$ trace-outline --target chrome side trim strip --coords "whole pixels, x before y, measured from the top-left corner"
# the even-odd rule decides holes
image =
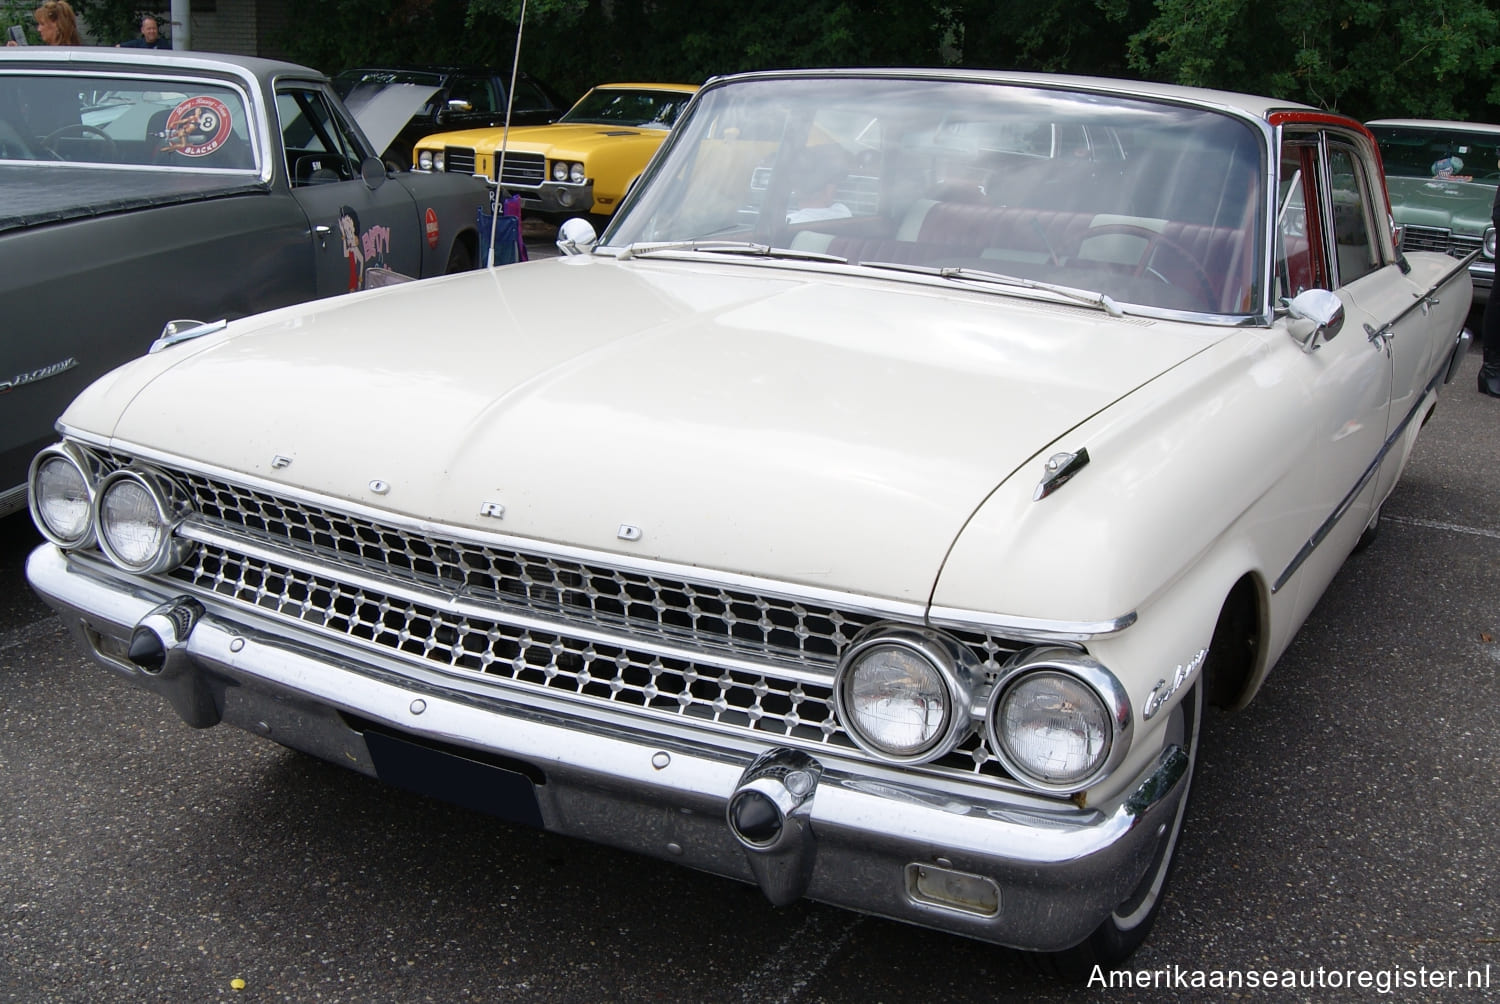
[[[1387,439],[1371,463],[1331,514],[1306,542],[1271,586],[1271,593],[1274,594],[1284,587],[1302,565],[1325,539],[1351,507],[1359,495],[1373,478],[1393,446],[1403,435],[1414,419],[1426,406],[1428,397],[1444,381],[1448,368],[1446,362],[1431,379],[1417,402]]]
[[[1057,621],[1033,618],[1000,616],[962,609],[935,606],[931,609],[929,621],[933,626],[959,629],[979,627],[992,630],[1019,641],[1040,642],[1066,642],[1083,643],[1095,638],[1111,636],[1120,633],[1135,623],[1138,616],[1135,610],[1110,620],[1087,622]]]
[[[1426,293],[1418,297],[1409,305],[1377,329],[1367,326],[1367,333],[1371,341],[1381,337],[1388,337],[1398,323],[1417,309],[1427,309],[1438,301],[1435,295],[1439,290],[1467,269],[1472,261],[1481,253],[1476,249],[1464,257],[1428,289]]]

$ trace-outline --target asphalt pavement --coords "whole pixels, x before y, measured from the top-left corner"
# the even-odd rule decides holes
[[[1253,704],[1241,713],[1211,715],[1177,867],[1158,926],[1134,962],[1148,988],[1067,988],[1035,975],[1013,952],[809,903],[774,909],[753,888],[433,803],[230,729],[190,730],[162,703],[86,662],[25,584],[21,565],[39,539],[24,516],[0,521],[0,1002],[233,1001],[349,1002],[574,1001],[854,1002],[1039,1000],[1476,1000],[1500,998],[1500,858],[1497,854],[1500,755],[1500,401],[1475,394],[1475,353],[1425,431],[1375,544],[1346,565]],[[1266,973],[1312,986],[1265,989]],[[1470,970],[1489,980],[1489,990],[1465,987]]]

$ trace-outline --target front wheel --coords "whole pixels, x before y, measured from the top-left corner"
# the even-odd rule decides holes
[[[1190,796],[1203,708],[1201,680],[1174,708],[1166,725],[1165,743],[1181,747],[1188,754],[1188,765],[1181,782],[1184,788],[1174,815],[1162,825],[1151,863],[1139,885],[1082,943],[1064,951],[1038,954],[1034,959],[1039,968],[1053,975],[1069,979],[1088,978],[1096,966],[1109,970],[1117,967],[1144,942],[1159,912]]]
[[[451,250],[445,273],[450,274],[472,270],[475,266],[473,253],[462,240],[455,240]]]

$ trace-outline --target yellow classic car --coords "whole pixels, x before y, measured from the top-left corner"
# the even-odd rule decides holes
[[[412,166],[415,171],[478,174],[523,197],[525,209],[542,214],[610,216],[667,135],[677,117],[699,87],[687,84],[616,83],[596,85],[554,124],[514,128],[492,127],[434,134],[416,142]]]

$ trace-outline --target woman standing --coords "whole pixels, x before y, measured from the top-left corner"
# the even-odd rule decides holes
[[[78,28],[76,16],[70,4],[64,0],[47,0],[33,12],[37,31],[45,45],[83,45]],[[16,46],[16,41],[9,41],[7,45]]]

